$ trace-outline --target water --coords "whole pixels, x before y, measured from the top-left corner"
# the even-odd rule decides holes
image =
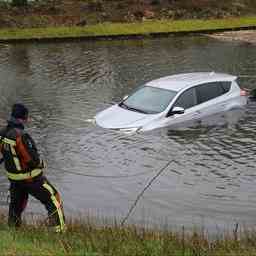
[[[28,129],[33,136],[48,164],[47,175],[52,183],[56,185],[63,197],[66,214],[70,216],[91,215],[102,218],[115,218],[118,222],[124,219],[137,197],[161,168],[171,161],[170,165],[152,184],[143,194],[128,219],[127,223],[176,227],[203,227],[213,232],[223,229],[232,229],[237,221],[242,225],[254,226],[256,222],[256,185],[255,158],[256,147],[255,138],[255,122],[256,103],[251,102],[244,112],[228,113],[208,120],[196,128],[173,131],[167,128],[130,136],[99,128],[87,120],[93,118],[96,113],[117,102],[139,85],[147,81],[175,73],[198,71],[213,71],[225,72],[237,75],[255,75],[256,65],[255,55],[256,49],[255,45],[236,42],[220,42],[216,40],[198,36],[187,36],[142,40],[60,43],[0,44],[0,96],[1,100],[0,117],[0,124],[4,125],[12,104],[18,101],[24,102],[31,109],[32,121]],[[7,208],[3,194],[9,189],[3,170],[0,174],[2,207]],[[45,216],[45,212],[40,204],[32,199],[27,210]],[[241,78],[239,83],[248,88],[256,88],[256,78]]]

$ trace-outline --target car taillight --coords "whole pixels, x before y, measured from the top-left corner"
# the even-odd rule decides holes
[[[248,96],[249,95],[249,91],[247,89],[241,88],[240,91],[240,96]]]

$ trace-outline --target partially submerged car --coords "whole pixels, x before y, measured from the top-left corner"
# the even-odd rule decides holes
[[[99,113],[95,117],[96,124],[104,128],[119,130],[125,132],[135,132],[151,130],[162,127],[170,127],[190,121],[200,121],[204,118],[215,114],[244,107],[247,103],[247,92],[239,87],[236,76],[226,74],[211,72],[196,72],[192,73],[177,74],[165,77],[148,82],[137,89],[129,96],[127,96],[118,104],[114,105]]]

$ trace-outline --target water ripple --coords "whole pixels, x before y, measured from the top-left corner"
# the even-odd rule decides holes
[[[237,74],[255,75],[255,47],[236,43],[220,42],[202,37],[175,37],[162,39],[101,42],[83,42],[77,43],[0,45],[0,74],[1,78],[0,91],[2,106],[0,110],[0,119],[3,124],[13,103],[20,100],[26,103],[30,109],[33,121],[29,128],[39,146],[42,155],[48,163],[47,175],[57,184],[63,195],[68,212],[93,210],[102,212],[103,215],[121,217],[125,215],[137,196],[153,176],[171,160],[171,165],[152,185],[146,192],[132,215],[133,222],[140,222],[143,214],[147,210],[149,219],[153,224],[155,219],[166,219],[175,225],[200,224],[202,218],[214,224],[220,222],[224,227],[227,221],[235,219],[252,223],[255,219],[255,183],[256,123],[255,118],[256,102],[251,102],[243,113],[232,112],[211,118],[195,128],[183,128],[179,130],[164,128],[147,133],[130,136],[99,128],[90,122],[96,113],[117,102],[139,85],[149,80],[179,72],[202,71],[212,70]],[[252,78],[248,79],[240,78],[241,83],[249,88],[255,88],[256,81]],[[93,176],[124,176],[128,178],[108,180],[93,178]],[[5,179],[1,176],[2,191],[6,191],[8,186]]]

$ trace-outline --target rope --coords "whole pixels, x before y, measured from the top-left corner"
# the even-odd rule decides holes
[[[163,167],[159,170],[155,176],[153,176],[153,177],[138,195],[136,198],[136,200],[134,201],[126,215],[121,222],[121,226],[123,226],[136,206],[138,202],[145,192],[152,184],[163,172],[173,161],[172,159],[171,161],[170,161]]]
[[[95,178],[107,178],[114,179],[125,178],[136,177],[148,174],[155,171],[147,171],[135,174],[127,175],[100,175],[86,174],[73,171],[70,171],[62,169],[56,169],[52,167],[51,168],[59,172],[67,173],[80,176]]]

